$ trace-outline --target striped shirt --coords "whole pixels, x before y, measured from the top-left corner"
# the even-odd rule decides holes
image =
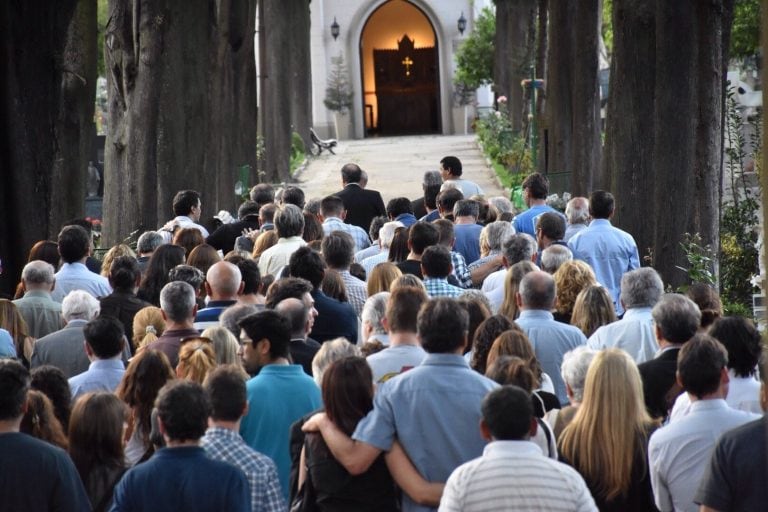
[[[536,510],[581,512],[598,510],[592,497],[582,477],[573,468],[544,456],[539,447],[530,441],[494,441],[486,446],[482,456],[458,467],[449,477],[442,496],[439,511],[487,512],[517,510]]]
[[[322,225],[324,236],[326,236],[335,231],[341,231],[350,235],[355,243],[354,251],[358,252],[369,247],[371,243],[367,232],[360,227],[353,224],[347,224],[337,217],[330,217],[325,219]]]

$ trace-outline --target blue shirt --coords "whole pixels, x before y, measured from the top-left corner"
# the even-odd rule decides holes
[[[79,290],[85,291],[97,298],[106,296],[112,293],[112,289],[107,279],[100,275],[92,272],[82,263],[77,262],[73,263],[64,263],[59,271],[55,275],[55,285],[54,289],[51,293],[51,298],[59,303],[70,291]]]
[[[367,248],[371,245],[368,233],[360,227],[353,224],[345,224],[340,218],[334,217],[329,217],[324,220],[322,225],[324,236],[326,236],[335,231],[341,231],[350,235],[355,243],[354,251],[358,252]]]
[[[224,310],[238,302],[235,300],[220,300],[218,301],[210,301],[205,308],[199,310],[196,315],[194,321],[194,328],[201,332],[207,328],[219,326],[219,317]]]
[[[561,373],[561,364],[565,353],[581,345],[585,345],[587,340],[582,331],[573,326],[555,321],[552,312],[541,310],[522,310],[516,322],[528,337],[534,349],[535,354],[544,372],[548,374],[552,380],[555,389],[555,393],[562,404],[569,403]]]
[[[242,418],[240,433],[247,444],[255,450],[267,456],[275,462],[284,497],[287,499],[289,487],[288,483],[291,463],[289,451],[289,431],[292,424],[303,416],[321,407],[322,403],[320,391],[314,380],[305,373],[300,365],[268,365],[263,367],[258,375],[246,382],[249,407],[248,414]]]
[[[638,251],[635,241],[631,235],[611,225],[610,221],[606,219],[594,219],[587,228],[580,231],[569,241],[568,245],[572,252],[574,259],[582,260],[590,265],[594,271],[597,279],[609,292],[614,302],[616,311],[619,316],[624,312],[620,302],[620,280],[625,273],[640,267]]]
[[[88,370],[80,374],[71,377],[68,382],[71,390],[73,403],[81,395],[90,392],[102,391],[109,392],[114,392],[120,383],[125,372],[125,366],[121,359],[106,359],[102,360],[95,360],[90,363]]]
[[[536,238],[536,225],[539,217],[543,214],[549,212],[559,213],[565,221],[564,215],[548,205],[544,204],[545,205],[535,205],[514,217],[513,222],[513,226],[517,233],[526,233]]]
[[[379,386],[374,398],[374,409],[358,423],[353,438],[385,451],[389,451],[396,437],[421,475],[428,481],[445,482],[453,470],[461,464],[481,455],[486,443],[481,437],[479,427],[481,401],[489,391],[497,388],[498,384],[472,370],[462,356],[453,354],[427,354],[421,365],[387,381]],[[403,511],[428,511],[429,507],[419,506],[404,494],[403,499]]]
[[[404,213],[397,216],[393,221],[398,221],[402,223],[405,227],[409,227],[417,222],[417,220],[413,214],[408,213]]]
[[[0,358],[16,358],[17,356],[15,348],[12,337],[8,331],[4,329],[0,329]]]
[[[134,512],[152,511],[173,512],[218,512],[222,511],[245,512],[252,510],[248,482],[244,473],[233,465],[208,458],[203,448],[196,445],[159,449],[149,460],[130,469],[115,487],[114,499],[111,512],[129,511]]]
[[[480,258],[479,236],[482,230],[482,226],[475,224],[455,224],[454,229],[455,241],[454,250],[464,256],[467,265],[471,265],[475,261]]]
[[[441,297],[458,298],[464,291],[464,289],[449,284],[446,278],[437,278],[425,277],[423,281],[427,294],[430,298]]]

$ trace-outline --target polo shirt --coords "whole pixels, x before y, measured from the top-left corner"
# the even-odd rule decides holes
[[[474,195],[483,195],[483,190],[475,183],[469,180],[458,178],[446,180],[440,188],[441,192],[449,188],[455,188],[461,191],[464,198],[467,199]]]
[[[600,327],[592,335],[588,340],[588,347],[597,350],[614,347],[625,351],[639,364],[652,359],[659,349],[654,330],[651,312],[651,307],[628,308],[622,319]]]
[[[397,216],[394,220],[400,222],[407,228],[416,223],[417,221],[416,217],[412,214],[408,213],[404,213]]]
[[[51,294],[51,298],[60,303],[68,293],[75,290],[83,290],[97,298],[106,296],[112,293],[112,289],[106,278],[92,272],[82,263],[78,262],[72,263],[64,263],[61,268],[55,275],[55,284],[54,289]]]
[[[338,217],[327,217],[322,224],[322,228],[325,236],[326,236],[335,231],[340,231],[349,234],[352,238],[355,244],[355,252],[363,250],[369,247],[371,243],[367,232],[360,227],[353,224],[347,224]]]
[[[125,364],[119,359],[105,359],[103,360],[95,360],[90,363],[88,370],[69,379],[69,384],[72,395],[73,403],[81,395],[90,392],[104,391],[107,392],[114,392],[120,383],[125,372]]]
[[[65,324],[61,316],[61,304],[53,300],[50,293],[42,290],[30,290],[25,293],[23,297],[13,301],[26,323],[29,331],[29,335],[36,339],[41,338],[64,327]]]
[[[480,258],[480,254],[479,237],[482,230],[482,226],[475,224],[454,224],[454,233],[455,239],[454,250],[463,255],[468,266]]]
[[[259,270],[262,276],[269,275],[277,276],[278,272],[289,263],[290,256],[298,249],[307,244],[300,235],[286,238],[279,238],[276,244],[265,251],[260,255],[258,263]]]
[[[373,354],[369,355],[366,359],[372,371],[374,383],[379,384],[387,381],[392,378],[413,368],[419,366],[427,355],[426,351],[419,345],[398,345],[391,346]]]
[[[390,450],[396,437],[425,481],[444,482],[457,466],[481,455],[485,444],[478,427],[481,416],[480,407],[482,400],[488,392],[498,387],[497,383],[473,371],[462,356],[454,354],[427,354],[421,365],[380,385],[374,397],[374,408],[358,424],[352,438],[385,451]],[[432,510],[417,504],[404,494],[403,499],[403,512]]]
[[[536,236],[536,225],[540,216],[545,213],[552,212],[560,214],[565,219],[564,215],[550,206],[544,204],[542,205],[535,205],[514,217],[513,222],[513,226],[517,233],[525,233],[535,238]]]
[[[201,332],[209,327],[219,326],[219,317],[221,313],[229,307],[237,303],[237,300],[221,300],[217,301],[209,301],[206,307],[198,311],[195,317],[194,328]]]

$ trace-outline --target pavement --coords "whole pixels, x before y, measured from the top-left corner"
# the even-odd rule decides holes
[[[324,152],[319,156],[310,156],[306,165],[295,177],[307,198],[321,198],[342,189],[340,170],[345,163],[356,163],[367,172],[369,179],[367,188],[381,192],[385,203],[395,197],[405,196],[413,200],[421,196],[422,192],[421,182],[425,171],[439,170],[439,162],[444,156],[453,155],[461,160],[463,168],[463,178],[473,181],[479,185],[488,197],[509,195],[501,186],[478,146],[474,135],[429,135],[421,136],[369,138],[360,140],[340,141],[334,155]]]

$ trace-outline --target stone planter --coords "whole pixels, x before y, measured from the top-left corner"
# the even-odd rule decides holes
[[[346,140],[350,139],[351,125],[350,127],[351,122],[349,113],[334,112],[334,120],[336,135],[336,140]]]

